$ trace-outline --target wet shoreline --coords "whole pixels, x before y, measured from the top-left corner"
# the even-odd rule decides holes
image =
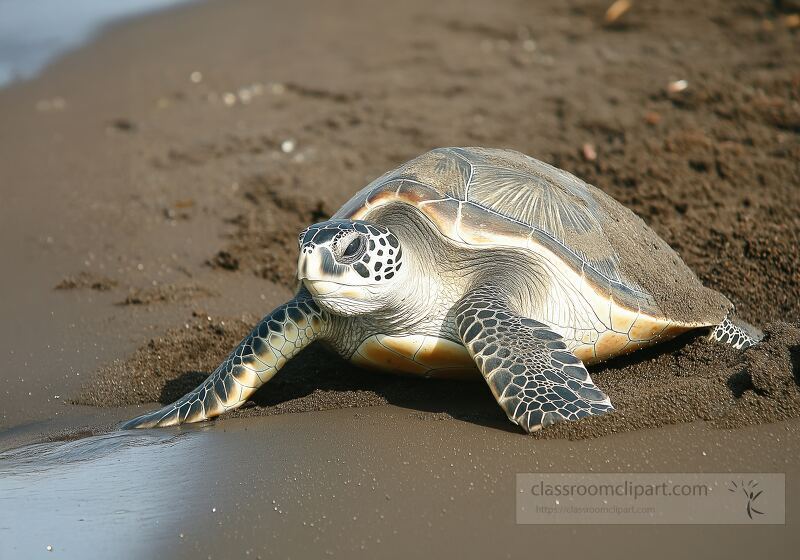
[[[542,441],[462,421],[428,421],[406,409],[390,406],[223,421],[207,426],[109,433],[71,441],[39,444],[0,455],[0,550],[12,557],[46,556],[46,546],[69,558],[113,555],[120,558],[150,556],[227,558],[250,554],[254,557],[396,557],[424,549],[431,555],[463,554],[486,557],[501,550],[558,554],[561,539],[580,534],[572,549],[589,554],[601,547],[625,554],[660,543],[650,555],[664,559],[688,547],[708,556],[755,554],[769,538],[773,550],[793,550],[798,537],[784,526],[754,528],[694,526],[583,526],[523,526],[514,524],[515,473],[533,472],[786,472],[789,504],[796,500],[800,433],[796,422],[728,431],[694,424],[575,442],[559,440]]]

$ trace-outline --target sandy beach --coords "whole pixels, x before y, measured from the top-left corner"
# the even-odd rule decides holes
[[[49,545],[71,558],[116,553],[123,557],[317,557],[401,557],[422,548],[428,556],[513,557],[559,553],[568,542],[574,554],[624,554],[642,550],[664,559],[691,549],[703,557],[793,556],[799,544],[792,507],[800,497],[800,70],[796,9],[767,2],[638,2],[614,24],[604,24],[606,1],[534,2],[264,2],[238,0],[194,3],[115,24],[89,44],[60,58],[38,77],[0,89],[0,256],[0,380],[0,510],[13,511],[25,500],[25,477],[55,485],[76,464],[75,485],[102,479],[95,492],[131,501],[124,516],[89,499],[93,528],[112,527],[108,539],[80,540],[84,528],[68,509],[33,528],[33,521],[49,504],[33,500],[17,517],[0,513],[0,556],[37,558]],[[659,347],[591,368],[593,378],[614,401],[618,412],[525,436],[509,423],[483,383],[432,382],[358,370],[317,346],[291,363],[245,407],[215,422],[120,440],[113,429],[121,421],[175,399],[206,377],[259,319],[294,293],[297,232],[335,212],[353,193],[383,172],[434,147],[475,145],[513,148],[573,172],[634,210],[679,253],[705,284],[728,295],[741,317],[766,331],[764,344],[742,353],[691,334]],[[543,472],[782,472],[788,481],[786,526],[740,527],[519,526],[514,523],[514,473]],[[125,468],[113,459],[124,450]]]

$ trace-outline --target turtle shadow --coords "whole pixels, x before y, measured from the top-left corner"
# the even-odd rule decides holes
[[[764,391],[757,389],[753,383],[753,381],[751,373],[745,369],[743,369],[734,373],[727,379],[726,384],[733,395],[736,399],[742,398],[746,392],[751,391],[760,396],[764,396]]]
[[[672,354],[684,349],[699,339],[707,335],[707,331],[703,329],[696,329],[682,334],[672,339],[650,346],[638,349],[630,353],[607,360],[601,363],[588,368],[593,378],[596,374],[598,379],[602,379],[603,374],[608,371],[618,370],[631,367],[656,359],[665,354]]]
[[[448,416],[461,421],[520,434],[519,428],[510,423],[496,402],[488,387],[476,372],[476,380],[457,381],[429,379],[363,370],[354,366],[320,345],[314,344],[284,366],[278,374],[252,396],[243,408],[247,414],[274,414],[276,407],[288,412],[298,412],[327,409],[348,408],[386,403],[413,411],[423,417]],[[188,371],[165,383],[161,391],[159,401],[163,404],[171,403],[201,383],[211,372]],[[324,406],[319,405],[321,393],[324,397]]]
[[[800,345],[797,345],[790,347],[789,352],[792,371],[793,377],[796,385],[800,388]]]
[[[475,381],[457,381],[430,379],[364,370],[354,366],[320,344],[314,344],[288,363],[273,379],[253,395],[241,409],[244,414],[251,415],[347,408],[376,405],[386,403],[413,411],[422,416],[448,416],[457,420],[513,433],[522,433],[518,427],[509,422],[485,383],[477,373]],[[589,368],[592,378],[602,387],[604,376],[679,351],[705,335],[701,329],[685,333],[671,340],[615,358]],[[163,385],[160,397],[162,405],[172,402],[199,385],[210,372],[188,371]],[[795,351],[794,364],[800,363],[800,351]],[[734,393],[742,388],[730,387]]]

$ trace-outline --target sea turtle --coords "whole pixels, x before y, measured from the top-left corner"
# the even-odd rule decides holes
[[[559,169],[515,151],[478,148],[443,148],[430,151],[375,180],[349,200],[330,220],[307,227],[300,235],[297,276],[301,283],[295,297],[266,316],[202,385],[170,405],[127,422],[126,428],[163,426],[206,420],[241,405],[288,361],[315,340],[322,340],[355,365],[431,377],[453,378],[482,375],[508,418],[529,432],[562,420],[573,420],[614,410],[609,399],[593,382],[585,366],[670,339],[690,329],[706,328],[712,338],[743,349],[761,340],[760,331],[732,318],[732,304],[725,296],[704,286],[678,255],[635,214],[597,188]]]

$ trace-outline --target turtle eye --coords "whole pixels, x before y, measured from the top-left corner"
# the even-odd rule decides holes
[[[340,260],[344,263],[350,263],[354,262],[361,257],[364,252],[366,245],[362,236],[358,235],[348,242],[341,254]]]

